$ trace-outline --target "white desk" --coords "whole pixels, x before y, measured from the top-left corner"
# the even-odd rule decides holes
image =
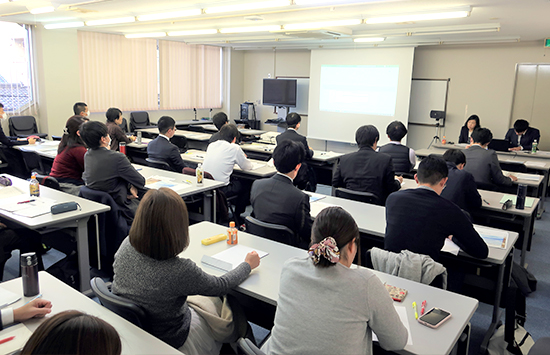
[[[211,134],[207,133],[203,133],[194,131],[180,130],[176,130],[174,136],[184,137],[188,139],[188,140],[192,140],[204,142],[209,140],[211,136]],[[155,136],[159,135],[159,133],[158,128],[144,128],[142,129],[138,129],[135,131],[139,131],[154,135]]]
[[[250,136],[256,135],[260,135],[264,133],[266,133],[266,131],[247,128],[238,128],[239,132],[243,135]],[[200,128],[206,131],[214,132],[218,132],[218,131],[217,127],[213,124],[205,124],[200,126]]]
[[[255,142],[251,143],[242,143],[240,145],[243,150],[257,153],[265,155],[266,157],[270,157],[275,149],[276,145],[274,144],[258,143]],[[341,153],[329,151],[324,151],[314,150],[314,154],[311,160],[321,162],[332,162],[346,153]]]
[[[54,215],[50,213],[31,218],[20,216],[0,209],[0,216],[30,229],[39,231],[46,228],[53,228],[57,229],[66,228],[72,228],[76,227],[76,235],[79,266],[80,282],[80,290],[83,291],[90,289],[89,279],[90,281],[88,245],[88,234],[87,223],[90,216],[111,210],[109,206],[98,203],[43,186],[40,186],[40,196],[55,200],[58,203],[70,202],[73,201],[78,203],[83,209]],[[29,191],[29,182],[6,174],[12,181],[14,186],[18,187],[23,191]]]
[[[155,176],[160,176],[167,179],[174,183],[181,185],[179,189],[174,190],[182,197],[190,196],[201,193],[204,195],[203,204],[204,216],[206,220],[212,221],[216,221],[216,189],[226,185],[222,182],[204,178],[202,186],[196,185],[196,180],[195,176],[185,175],[181,173],[163,170],[141,165],[133,164],[134,168],[146,179]],[[212,195],[206,193],[212,190]]]
[[[373,271],[382,281],[408,290],[408,294],[403,304],[393,303],[397,306],[402,306],[406,308],[413,341],[413,346],[407,345],[402,353],[411,354],[448,354],[477,308],[478,301],[472,298],[460,295],[379,272]],[[303,257],[307,255],[306,251],[239,231],[239,244],[269,252],[267,256],[261,259],[260,266],[252,272],[248,279],[236,288],[237,291],[271,305],[277,305],[281,269],[286,260],[293,257]],[[179,256],[191,259],[204,270],[209,273],[218,276],[225,272],[201,263],[202,255],[212,255],[232,247],[223,242],[219,242],[206,247],[200,243],[200,239],[227,232],[225,227],[205,222],[190,226],[190,246]],[[411,304],[413,300],[419,304],[425,299],[429,307],[436,306],[452,312],[452,318],[437,330],[426,327],[415,321],[414,314]]]
[[[181,352],[129,322],[60,281],[46,272],[39,272],[39,278],[40,288],[43,298],[52,302],[52,313],[46,317],[68,310],[76,310],[99,317],[114,327],[120,335],[122,346],[122,354],[141,354],[145,355],[152,354],[181,355]],[[0,284],[1,288],[14,292],[23,296],[21,278],[17,278]],[[43,322],[45,318],[40,319],[31,319],[23,323],[33,332]],[[24,298],[12,306],[17,307],[22,305],[31,298]]]
[[[60,142],[58,141],[53,141],[45,140],[41,142],[36,142],[35,144],[29,145],[25,145],[13,146],[13,148],[26,152],[34,152],[41,156],[52,159],[52,160],[56,158],[57,152],[58,147]]]

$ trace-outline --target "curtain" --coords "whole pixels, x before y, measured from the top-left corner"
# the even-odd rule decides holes
[[[116,107],[124,111],[141,110],[158,110],[157,48],[157,41],[153,39],[127,39],[123,36],[91,32],[79,31],[78,35],[80,64],[80,83],[82,100],[86,102],[91,112],[104,112],[110,107]]]
[[[200,45],[190,45],[180,42],[159,40],[159,48],[160,98],[160,109],[198,109],[221,108],[221,48],[217,47]]]

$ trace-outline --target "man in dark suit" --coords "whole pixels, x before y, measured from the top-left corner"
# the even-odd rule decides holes
[[[111,141],[106,125],[97,121],[84,122],[80,129],[80,133],[81,137],[89,149],[84,158],[84,167],[83,180],[88,188],[109,193],[120,207],[125,218],[131,225],[138,205],[138,189],[144,190],[145,179],[131,164],[124,154],[109,149]]]
[[[305,151],[305,159],[308,160],[312,158],[314,153],[307,143],[307,138],[299,134],[297,131],[300,127],[301,123],[301,116],[294,112],[287,115],[286,122],[288,126],[287,130],[276,137],[277,145],[285,140],[290,140],[301,143],[304,147]],[[294,180],[294,185],[302,190],[315,191],[316,187],[316,178],[314,175],[313,171],[309,171],[306,161],[304,161],[299,171],[297,176]]]
[[[486,244],[476,231],[467,217],[458,206],[440,195],[447,181],[448,170],[445,161],[440,157],[430,155],[421,161],[415,179],[419,186],[415,189],[409,189],[391,194],[388,198],[386,204],[386,228],[384,244],[386,250],[397,252],[406,250],[431,256],[435,260],[439,260],[439,253],[444,244],[445,239],[452,236],[452,240],[464,251],[474,257],[483,258],[488,257],[488,248]]]
[[[478,188],[495,190],[496,185],[511,186],[513,181],[517,181],[516,177],[512,175],[508,177],[504,176],[500,167],[496,152],[487,148],[493,136],[490,130],[486,128],[475,129],[471,136],[473,143],[469,148],[464,151],[468,164],[466,165],[464,170],[472,174],[478,187]]]
[[[216,127],[218,130],[218,132],[214,133],[209,140],[209,144],[221,139],[219,132],[223,126],[229,122],[227,115],[223,112],[217,112],[212,118],[213,123]]]
[[[414,150],[401,144],[401,140],[404,138],[408,131],[403,123],[399,121],[392,121],[387,127],[386,132],[390,141],[389,143],[379,148],[379,152],[387,154],[391,156],[395,172],[402,174],[405,173],[409,173],[416,163],[416,159]]]
[[[442,191],[441,196],[453,202],[465,211],[470,212],[481,207],[482,203],[482,199],[477,189],[474,177],[468,172],[463,170],[466,163],[466,158],[463,152],[458,149],[449,149],[444,153],[443,158],[446,162],[448,170],[448,178],[445,189]]]
[[[158,121],[157,126],[159,131],[159,135],[147,145],[147,149],[148,157],[168,163],[172,169],[177,172],[182,172],[185,167],[184,161],[181,157],[178,147],[170,142],[170,138],[172,138],[176,132],[175,121],[172,117],[166,116],[162,116]]]
[[[391,156],[376,151],[377,143],[379,139],[379,133],[376,127],[372,125],[366,125],[359,128],[356,132],[356,141],[360,149],[356,152],[340,157],[334,166],[333,170],[332,187],[343,187],[350,190],[364,192],[369,192],[375,194],[378,199],[378,204],[384,205],[387,197],[391,193],[400,189],[403,178],[395,176],[392,160]]]
[[[515,121],[513,128],[508,130],[505,136],[505,140],[509,141],[513,147],[508,149],[511,151],[528,150],[532,150],[532,145],[535,140],[540,144],[540,131],[535,128],[529,127],[529,122],[523,119],[519,119]]]
[[[295,245],[307,248],[309,246],[312,222],[310,215],[310,205],[308,196],[293,185],[293,180],[296,176],[304,159],[305,153],[303,146],[299,143],[289,140],[284,140],[274,149],[273,158],[277,173],[270,178],[257,180],[253,183],[251,191],[251,200],[254,216],[264,222],[283,225],[291,229],[299,239]]]

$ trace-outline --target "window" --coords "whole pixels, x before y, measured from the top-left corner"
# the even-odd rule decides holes
[[[30,47],[30,31],[27,26],[14,23],[0,22],[0,46],[2,54],[0,57],[0,101],[4,106],[5,112],[19,113],[29,107],[33,101],[33,82],[31,72]]]

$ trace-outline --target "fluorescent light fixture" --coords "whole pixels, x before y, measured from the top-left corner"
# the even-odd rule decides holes
[[[42,7],[30,9],[30,13],[36,15],[36,14],[40,14],[52,12],[56,9],[52,6],[45,6],[47,7]]]
[[[219,29],[220,33],[228,34],[233,33],[259,32],[265,32],[278,31],[282,28],[278,25],[273,25],[269,26],[257,26],[247,27],[229,28],[225,28]]]
[[[10,1],[11,0],[0,0],[0,5],[2,3],[6,3]]]
[[[213,7],[205,8],[204,11],[206,14],[221,13],[228,12],[243,11],[260,9],[289,6],[292,3],[288,0],[273,0],[267,1],[250,3]]]
[[[45,29],[54,29],[71,28],[75,28],[84,26],[84,22],[80,21],[76,21],[78,22],[70,22],[62,23],[48,24],[44,25]]]
[[[314,22],[308,23],[288,24],[283,26],[284,30],[297,30],[312,29],[316,29],[330,27],[349,26],[358,25],[362,23],[362,19],[354,19],[350,20],[340,20],[334,21]]]
[[[168,36],[185,36],[202,35],[206,35],[217,34],[219,30],[215,29],[204,29],[202,30],[192,30],[174,31],[168,32]]]
[[[362,43],[379,42],[385,41],[385,37],[366,37],[362,38],[356,38],[355,37],[354,42]]]
[[[166,36],[166,32],[154,32],[152,33],[140,33],[130,34],[126,34],[125,37],[129,39],[140,38],[151,38],[164,37]]]
[[[194,16],[202,14],[202,9],[190,9],[188,10],[175,11],[171,12],[154,14],[143,15],[137,16],[137,21],[149,21],[166,19],[171,18],[185,17]]]
[[[131,16],[131,17],[114,18],[108,19],[85,21],[86,26],[91,26],[108,25],[126,23],[135,22],[135,17]]]
[[[396,23],[421,21],[428,20],[448,19],[468,17],[470,13],[469,9],[468,11],[458,11],[446,12],[434,13],[414,14],[394,16],[386,17],[370,18],[365,20],[366,25],[367,24]]]

